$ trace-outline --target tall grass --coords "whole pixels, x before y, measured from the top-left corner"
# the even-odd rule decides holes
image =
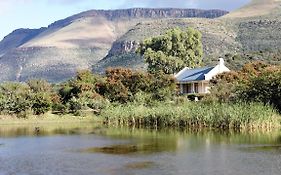
[[[228,103],[206,103],[200,102],[196,103],[192,102],[185,102],[181,104],[171,103],[158,103],[150,107],[143,105],[130,104],[124,105],[117,105],[111,106],[101,112],[101,116],[105,124],[120,126],[153,127],[185,127],[208,128],[235,129],[271,129],[280,127],[280,115],[270,106],[254,103],[234,103],[236,104]]]

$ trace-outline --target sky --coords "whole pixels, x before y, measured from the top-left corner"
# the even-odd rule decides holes
[[[80,12],[92,9],[120,9],[137,7],[158,8],[162,7],[185,8],[215,9],[221,9],[231,11],[240,7],[248,3],[251,0],[0,0],[0,41],[5,36],[10,33],[14,30],[20,28],[36,28],[45,27],[54,22],[58,20],[62,19]]]

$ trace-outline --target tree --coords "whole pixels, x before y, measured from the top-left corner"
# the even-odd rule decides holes
[[[98,88],[99,84],[104,81],[101,77],[92,73],[91,71],[87,70],[80,70],[82,71],[78,71],[76,77],[62,84],[58,91],[58,96],[60,97],[58,98],[62,100],[62,103],[55,103],[54,107],[52,108],[58,111],[56,112],[60,112],[64,113],[68,110],[76,115],[80,114],[83,110],[93,110],[97,111],[103,108],[107,105],[107,100],[95,91],[100,88]]]
[[[39,80],[35,79],[33,80],[29,80],[27,83],[31,91],[30,95],[29,99],[30,98],[32,106],[31,108],[34,114],[39,115],[43,114],[47,112],[51,109],[52,103],[52,96],[54,95],[52,92],[52,87],[48,82],[44,80]]]
[[[221,102],[236,101],[250,101],[268,103],[273,105],[281,111],[281,102],[279,102],[281,97],[281,77],[281,71],[280,67],[276,66],[272,66],[259,61],[249,63],[245,64],[241,70],[228,72],[218,75],[211,80],[212,85],[211,92],[207,97],[207,100],[216,100]]]
[[[4,111],[8,112],[10,114],[15,114],[21,116],[18,114],[23,114],[23,117],[27,117],[25,116],[25,112],[31,109],[32,103],[30,97],[30,89],[28,85],[24,83],[4,83],[0,85],[0,106],[1,104],[0,110],[1,112]]]
[[[194,68],[202,63],[203,49],[201,40],[202,36],[200,32],[191,28],[188,28],[184,31],[178,28],[167,30],[166,34],[156,37],[148,39],[141,43],[139,48],[137,52],[144,56],[145,61],[148,63],[148,70],[150,73],[163,72],[166,74],[171,74],[176,72],[180,70],[185,67]]]
[[[261,102],[265,104],[271,104],[281,112],[281,100],[280,102],[281,96],[281,68],[279,67],[268,67],[268,68],[264,70],[257,76],[252,76],[248,81],[247,85],[242,88],[238,89],[238,97],[246,101],[250,101]]]
[[[175,92],[176,86],[175,80],[173,76],[164,74],[163,73],[153,74],[136,71],[132,71],[131,69],[119,68],[109,68],[106,72],[106,81],[99,85],[99,89],[98,92],[103,96],[104,96],[112,102],[116,102],[125,103],[134,101],[138,94],[143,93],[150,94],[153,100],[157,100],[162,101],[166,100],[172,97],[173,93]]]

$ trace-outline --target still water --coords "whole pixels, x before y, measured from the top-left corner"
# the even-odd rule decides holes
[[[281,175],[281,132],[265,133],[244,133],[205,131],[183,131],[165,130],[157,131],[153,130],[123,129],[111,129],[100,127],[96,127],[90,124],[79,124],[75,126],[0,126],[0,175],[87,175],[91,174],[96,175],[206,175],[266,175]]]

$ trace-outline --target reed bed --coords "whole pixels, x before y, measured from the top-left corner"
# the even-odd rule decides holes
[[[220,103],[186,102],[181,104],[171,103],[158,103],[152,106],[139,105],[135,104],[117,105],[112,106],[102,111],[100,115],[102,118],[105,124],[119,126],[149,127],[154,127],[158,128],[165,127],[212,128],[229,129],[264,129],[268,130],[280,127],[280,120],[281,118],[277,111],[270,106],[257,103]]]

